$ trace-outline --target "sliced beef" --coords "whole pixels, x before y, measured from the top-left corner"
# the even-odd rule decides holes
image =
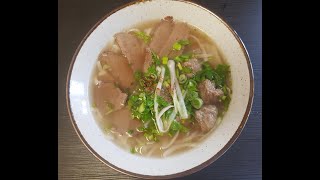
[[[213,104],[218,102],[218,97],[223,95],[223,91],[220,89],[216,89],[214,83],[213,83],[209,80],[207,79],[205,80],[199,84],[198,89],[199,87],[200,96],[205,104]]]
[[[134,35],[128,33],[120,32],[122,33],[117,33],[115,36],[115,40],[116,42],[119,46],[123,55],[126,57],[134,72],[138,70],[142,71],[144,63],[145,55],[145,47],[144,42],[139,39]]]
[[[164,46],[170,35],[173,29],[174,25],[173,18],[170,16],[168,16],[163,19],[162,19],[158,25],[157,24],[151,33],[151,35],[152,39],[149,45],[149,46],[154,53],[159,54],[161,50]]]
[[[212,105],[205,105],[195,112],[195,118],[197,122],[198,122],[200,126],[202,131],[206,132],[213,128],[215,123],[217,119],[218,112],[218,108],[216,106]]]
[[[123,135],[129,130],[134,130],[134,132],[136,132],[136,128],[142,124],[137,120],[131,118],[131,114],[130,110],[126,107],[123,108],[117,111],[115,111],[111,113],[107,116],[107,119],[111,120],[113,131],[115,131]]]
[[[183,53],[183,48],[180,50],[179,51],[173,50],[172,49],[174,43],[180,40],[185,40],[188,38],[190,31],[190,30],[186,23],[178,22],[174,24],[174,26],[172,31],[168,39],[161,50],[159,54],[160,57],[167,56],[170,58],[174,58],[176,56],[181,55],[182,51]]]
[[[127,60],[124,56],[110,52],[105,52],[101,54],[99,59],[103,68],[104,65],[107,65],[107,70],[112,76],[116,81],[122,89],[132,88],[134,81],[133,71],[132,70],[129,65]]]
[[[192,72],[192,73],[187,74],[188,77],[191,77],[195,74],[202,69],[201,65],[197,59],[191,59],[183,63],[183,66],[191,68]]]
[[[150,67],[153,61],[152,58],[151,50],[148,48],[146,50],[145,56],[145,60],[143,68],[143,72],[147,72],[149,67]]]
[[[95,101],[97,107],[102,114],[103,115],[105,115],[111,112],[111,111],[115,111],[120,109],[123,108],[127,99],[127,94],[123,93],[120,89],[115,86],[114,83],[100,83],[96,89],[96,91],[94,97],[94,103]]]
[[[98,80],[104,83],[111,83],[115,82],[115,80],[108,70],[102,70],[104,71],[100,71],[98,74],[97,79]]]

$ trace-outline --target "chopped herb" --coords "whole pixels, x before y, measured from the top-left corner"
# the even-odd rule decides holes
[[[190,41],[189,40],[185,40],[181,39],[183,40],[178,41],[178,43],[185,46],[185,45],[189,45],[190,43]]]
[[[130,151],[133,155],[134,154],[137,152],[135,148],[136,147],[132,147],[131,149],[130,147]]]
[[[230,91],[228,91],[228,87],[225,85],[221,88],[224,93],[224,97],[223,95],[220,100],[221,100],[224,106],[224,111],[228,110],[229,105],[231,100],[230,93]]]
[[[194,56],[192,53],[187,53],[189,54],[185,54],[178,56],[177,56],[173,59],[177,62],[184,62],[190,59]]]
[[[148,69],[146,76],[153,74],[157,74],[156,66],[155,65],[151,65]]]
[[[188,128],[184,126],[180,123],[178,121],[174,120],[171,125],[170,128],[169,133],[172,137],[177,131],[185,132],[188,132],[189,130]]]
[[[229,70],[229,66],[224,64],[219,64],[214,70],[207,61],[206,63],[203,63],[203,70],[202,70],[197,73],[195,78],[197,82],[200,82],[204,80],[204,79],[208,79],[215,82],[215,85],[220,88],[221,88],[226,84],[226,80],[230,71]]]
[[[163,97],[159,96],[157,96],[157,101],[159,105],[160,106],[161,106],[165,107],[169,105],[169,101],[168,103]]]
[[[186,45],[189,45],[191,43],[187,40],[180,40],[174,43],[172,48],[174,48],[172,49],[178,51],[181,50],[182,47]]]
[[[143,40],[145,43],[149,43],[151,40],[151,36],[147,35],[145,32],[139,31],[140,32],[135,32],[135,34],[138,38]]]
[[[142,78],[143,74],[141,71],[137,71],[134,73],[134,77],[136,81],[140,80]]]
[[[160,65],[161,63],[159,56],[157,55],[153,52],[151,52],[152,56],[152,59],[156,65]]]
[[[135,132],[131,129],[126,132],[130,135],[131,135]]]

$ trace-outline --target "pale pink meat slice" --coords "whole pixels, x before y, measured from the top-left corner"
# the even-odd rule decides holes
[[[144,65],[145,53],[145,47],[144,42],[136,37],[135,35],[123,32],[119,33],[118,32],[115,36],[115,40],[116,42],[119,46],[123,55],[126,57],[130,65],[134,72],[137,71],[142,71]]]
[[[111,74],[106,70],[102,70],[104,71],[99,72],[97,76],[97,80],[102,82],[105,83],[111,83],[115,82],[115,80]]]
[[[174,43],[179,41],[180,40],[187,40],[190,32],[190,29],[186,23],[180,22],[176,22],[178,23],[175,23],[174,27],[169,37],[161,50],[159,54],[160,57],[167,56],[170,58],[173,58],[182,54],[183,50],[183,47],[181,50],[177,51],[178,50],[173,50],[173,45]]]
[[[148,48],[146,49],[145,60],[143,70],[143,72],[147,72],[149,67],[150,67],[153,61],[152,58],[151,50]]]
[[[220,102],[217,100],[219,100],[218,98],[224,94],[222,90],[216,88],[214,83],[207,79],[204,80],[204,81],[199,84],[198,89],[199,87],[200,96],[204,103],[205,104],[214,104]]]
[[[128,95],[124,93],[112,83],[101,83],[95,88],[94,99],[95,104],[99,111],[104,116],[113,111],[119,110],[120,109],[124,107],[126,102],[127,98]]]
[[[197,122],[198,122],[200,126],[202,131],[206,132],[213,128],[216,122],[218,113],[218,109],[216,106],[212,105],[205,105],[195,112],[195,118]]]
[[[160,21],[160,23],[156,25],[151,34],[152,39],[149,45],[150,48],[154,53],[159,54],[162,49],[166,43],[173,29],[174,25],[173,18],[170,16],[168,16],[166,17]]]
[[[101,54],[99,59],[103,68],[104,65],[107,65],[107,70],[112,76],[116,81],[117,84],[123,89],[132,88],[134,81],[133,71],[128,63],[127,59],[123,56],[122,55],[111,52],[105,52]]]
[[[107,117],[108,120],[110,120],[112,126],[112,130],[117,132],[123,135],[124,134],[129,130],[134,130],[132,131],[136,132],[135,129],[142,124],[136,119],[132,119],[131,115],[131,111],[126,107],[123,108],[117,111],[110,113]]]

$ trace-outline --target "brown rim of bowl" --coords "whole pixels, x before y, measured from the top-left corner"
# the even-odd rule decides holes
[[[143,2],[145,0],[138,0],[125,4],[113,10],[98,21],[90,30],[82,40],[72,58],[68,72],[67,77],[66,88],[66,92],[67,107],[71,122],[77,134],[82,142],[93,155],[102,162],[107,165],[113,169],[125,174],[136,177],[147,179],[164,179],[175,178],[189,175],[201,170],[206,167],[212,163],[224,154],[231,146],[236,140],[239,136],[245,125],[249,116],[252,106],[253,99],[254,95],[254,80],[252,66],[249,55],[245,46],[240,38],[234,29],[218,16],[209,10],[205,8],[200,5],[193,2],[181,0],[175,0],[182,2],[187,3],[200,8],[208,12],[219,20],[232,32],[234,36],[237,40],[241,47],[244,54],[245,54],[249,71],[250,77],[250,89],[249,100],[247,106],[246,111],[240,125],[235,133],[225,146],[216,154],[208,160],[197,166],[185,171],[173,174],[161,176],[155,176],[139,174],[127,171],[110,163],[99,155],[86,141],[79,130],[75,122],[70,106],[69,91],[69,87],[71,74],[75,60],[82,46],[86,40],[95,29],[107,18],[114,13],[124,8],[137,3]]]

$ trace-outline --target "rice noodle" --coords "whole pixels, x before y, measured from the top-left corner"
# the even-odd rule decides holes
[[[166,157],[174,152],[179,149],[186,147],[194,147],[197,145],[194,143],[183,143],[185,144],[180,144],[172,146],[171,148],[165,151],[162,155],[164,157]]]
[[[134,32],[140,32],[140,30],[135,28],[131,28],[133,29],[129,29],[127,32],[127,33]]]
[[[97,65],[98,69],[99,72],[103,70],[102,66],[101,65],[100,61],[97,61]]]
[[[214,127],[209,131],[205,133],[207,134],[205,134],[201,137],[200,137],[198,141],[201,141],[210,135],[215,129]]]
[[[154,145],[151,150],[150,150],[146,156],[149,157],[151,156],[154,151],[158,148],[160,147],[156,145]]]
[[[105,70],[101,70],[98,74],[100,76],[104,75],[105,73],[106,75],[106,71]]]
[[[196,58],[208,58],[214,55],[210,54],[196,54]]]
[[[159,113],[157,118],[161,119],[161,116],[167,111],[171,108],[175,106],[170,105],[162,109]]]
[[[135,138],[136,142],[140,145],[146,144],[140,140],[138,139],[140,138]]]
[[[194,39],[198,44],[203,54],[207,54],[206,51],[200,42],[198,38],[192,35],[189,36]],[[204,57],[204,61],[208,61],[208,58],[206,57]]]
[[[155,143],[155,141],[148,141],[146,144],[150,145]]]
[[[189,136],[184,139],[183,138],[183,142],[185,142],[192,141],[194,138],[204,136],[198,133],[200,132],[195,132],[193,133]]]
[[[144,32],[148,35],[150,35],[152,28],[147,28],[149,29],[145,29]]]
[[[120,141],[123,147],[127,149],[129,149],[130,148],[128,142],[127,144],[128,137],[126,136],[120,136],[117,138],[121,140]]]
[[[142,146],[140,147],[138,152],[141,154],[142,154],[142,149],[146,146]]]
[[[183,138],[183,142],[186,142],[193,139],[197,134],[197,132],[195,132],[193,133],[184,139]]]
[[[179,130],[167,145],[161,147],[162,150],[169,148],[175,141],[179,135]]]
[[[101,82],[97,79],[97,76],[95,76],[94,79],[94,84],[97,85]]]
[[[121,51],[119,46],[115,43],[116,44],[113,44],[111,48],[114,53],[119,53]]]

